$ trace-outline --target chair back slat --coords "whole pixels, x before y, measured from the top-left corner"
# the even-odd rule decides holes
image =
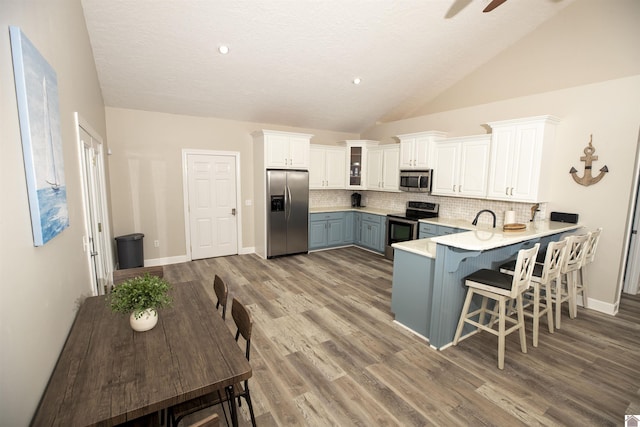
[[[566,274],[570,272],[578,270],[582,265],[591,233],[581,235],[572,235],[565,238],[567,245],[565,259],[561,271],[562,274]]]
[[[560,275],[566,251],[567,243],[566,239],[555,242],[550,242],[547,248],[544,264],[541,280],[542,283],[548,283],[552,280],[557,279]]]
[[[519,294],[523,292],[530,286],[532,274],[540,244],[536,243],[531,249],[522,249],[518,252],[518,256],[516,261],[510,295],[511,298],[515,298]]]
[[[601,227],[596,230],[590,233],[590,236],[586,252],[584,258],[583,265],[589,264],[589,263],[593,262],[599,241],[601,233],[603,229]]]

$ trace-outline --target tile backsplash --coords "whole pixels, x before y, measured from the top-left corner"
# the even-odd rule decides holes
[[[497,226],[502,226],[504,222],[504,212],[510,210],[515,211],[516,222],[527,223],[531,220],[531,208],[534,203],[520,203],[480,199],[435,196],[423,193],[363,191],[358,191],[362,196],[362,205],[386,210],[390,212],[401,212],[405,210],[407,200],[437,203],[440,205],[439,215],[444,218],[467,219],[472,222],[477,212],[483,209],[491,209],[497,216]],[[321,207],[350,206],[350,197],[353,191],[343,190],[310,190],[310,207]],[[535,219],[546,219],[546,203],[541,203]],[[482,214],[478,222],[482,224],[492,224],[492,216],[488,214]]]

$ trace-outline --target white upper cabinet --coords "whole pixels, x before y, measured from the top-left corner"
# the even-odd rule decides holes
[[[559,120],[552,116],[538,116],[527,118],[487,123],[492,129],[492,142],[489,180],[487,197],[491,199],[524,202],[543,202],[549,200],[550,192],[550,181],[547,174],[542,173],[545,166],[549,166],[551,159],[551,151],[555,136],[555,130]]]
[[[399,170],[429,169],[433,168],[433,158],[434,144],[439,141],[445,138],[446,134],[442,132],[433,131],[425,132],[400,135],[396,136],[400,141]]]
[[[309,168],[309,160],[310,140],[313,135],[277,131],[264,130],[253,133],[254,139],[260,142],[264,145],[262,153],[255,153],[263,156],[265,168],[294,169],[303,169],[305,170]]]
[[[466,137],[450,138],[435,143],[434,158],[435,163],[433,175],[432,194],[439,195],[462,197],[486,198],[491,140],[491,135],[479,135]]]
[[[368,149],[375,147],[380,143],[378,141],[370,140],[347,140],[339,142],[346,145],[346,168],[344,172],[346,177],[346,188],[354,190],[366,190],[367,174]]]
[[[368,190],[387,191],[399,191],[399,161],[400,151],[398,145],[382,145],[368,150],[367,162],[367,178],[366,182]]]
[[[346,156],[346,151],[344,147],[326,146],[311,144],[310,149],[309,182],[310,189],[345,189],[346,185],[346,176],[345,172]]]

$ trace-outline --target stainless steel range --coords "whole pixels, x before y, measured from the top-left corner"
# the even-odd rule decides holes
[[[418,239],[419,219],[438,217],[439,208],[439,204],[435,203],[414,201],[408,201],[406,209],[404,213],[388,214],[386,221],[386,234],[385,257],[389,259],[393,259],[393,249],[390,244],[405,241]]]

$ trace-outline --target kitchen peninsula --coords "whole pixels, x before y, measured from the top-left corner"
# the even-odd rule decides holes
[[[516,232],[505,232],[497,228],[477,227],[466,227],[474,230],[437,237],[407,241],[393,244],[395,251],[391,308],[397,322],[427,339],[433,348],[441,350],[447,347],[452,343],[455,331],[467,290],[463,282],[464,277],[480,268],[496,268],[502,263],[515,257],[520,249],[530,247],[539,242],[543,249],[549,242],[560,240],[565,233],[569,233],[579,229],[581,225],[547,221],[527,223],[527,230]],[[474,330],[468,324],[463,331],[463,336]]]

